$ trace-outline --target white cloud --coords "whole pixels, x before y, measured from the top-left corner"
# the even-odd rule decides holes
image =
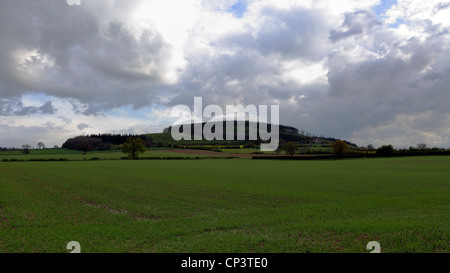
[[[397,0],[397,4],[391,7],[386,13],[386,22],[390,24],[394,24],[398,20],[403,20],[412,22],[417,21],[423,21],[427,20],[431,21],[434,25],[438,24],[442,24],[445,26],[450,26],[450,10],[449,1],[435,0],[424,1],[408,0]],[[415,25],[416,27],[419,25]]]
[[[382,124],[378,126],[369,126],[354,132],[348,140],[357,142],[364,146],[372,143],[375,147],[390,144],[397,148],[407,148],[411,146],[416,147],[417,144],[424,143],[429,147],[447,147],[450,139],[450,115],[445,115],[443,120],[437,120],[438,115],[432,111],[426,111],[421,113],[408,115],[402,114],[397,115],[394,119]]]

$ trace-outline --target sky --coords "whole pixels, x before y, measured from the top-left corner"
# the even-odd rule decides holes
[[[225,105],[280,105],[280,124],[292,126],[315,135],[344,139],[361,146],[390,144],[397,148],[405,148],[423,143],[430,147],[450,148],[450,2],[439,0],[338,0],[265,0],[163,0],[81,0],[80,6],[69,6],[65,0],[1,0],[0,5],[0,147],[20,147],[24,144],[35,146],[41,141],[48,147],[61,146],[66,139],[79,135],[103,133],[127,133],[136,134],[160,132],[175,121],[170,115],[172,107],[182,104],[193,107],[194,97],[203,97],[203,105],[216,104],[225,109]]]

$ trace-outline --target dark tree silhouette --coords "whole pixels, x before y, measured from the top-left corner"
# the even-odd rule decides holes
[[[379,154],[390,154],[394,153],[394,149],[392,145],[383,145],[383,146],[377,149],[376,153]]]
[[[25,144],[23,145],[22,146],[22,153],[26,154],[30,154],[31,146],[29,144]]]
[[[83,151],[84,156],[88,150],[89,151],[92,150],[92,146],[87,141],[83,141],[79,143],[78,143],[76,147],[79,150]]]
[[[417,143],[417,148],[421,150],[425,150],[427,146],[425,143],[419,143],[418,145]]]

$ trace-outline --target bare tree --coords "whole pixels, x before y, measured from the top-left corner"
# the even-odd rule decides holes
[[[417,143],[417,148],[422,150],[426,149],[427,145],[424,143],[419,143],[418,145]]]
[[[45,147],[44,143],[42,142],[38,142],[37,146],[38,146],[39,149],[44,149]]]
[[[28,144],[24,144],[23,146],[22,144],[22,153],[26,154],[30,154],[31,147],[32,146]]]

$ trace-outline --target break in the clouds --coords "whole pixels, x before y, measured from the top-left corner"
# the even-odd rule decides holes
[[[67,138],[83,133],[134,132],[144,133],[161,131],[173,121],[170,117],[170,107],[179,104],[193,105],[194,96],[202,96],[204,103],[227,104],[279,104],[281,122],[315,134],[347,139],[359,145],[372,145],[392,144],[398,147],[414,146],[419,143],[435,146],[450,147],[450,91],[450,1],[384,0],[325,0],[311,1],[191,0],[145,1],[97,0],[81,1],[81,6],[68,6],[65,0],[27,1],[3,0],[0,4],[0,146],[15,146],[42,141],[48,146],[59,145]]]

